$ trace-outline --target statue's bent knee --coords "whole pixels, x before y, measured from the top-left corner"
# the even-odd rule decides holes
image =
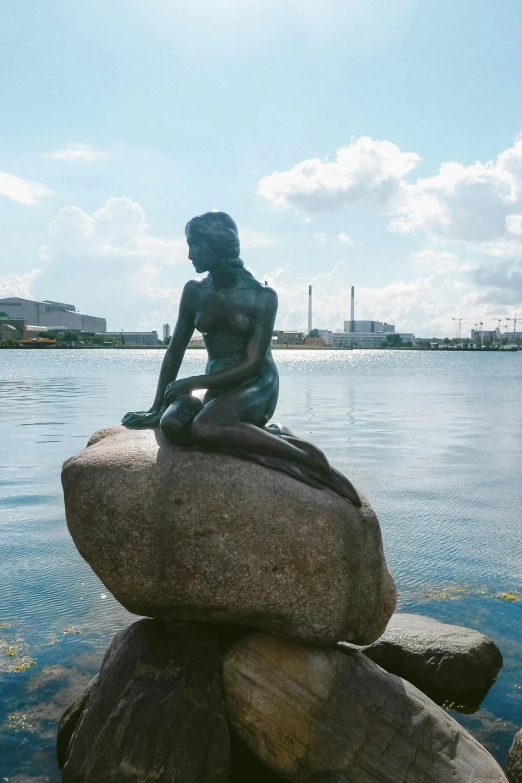
[[[160,421],[160,427],[162,432],[168,440],[179,445],[187,445],[191,442],[190,433],[192,423],[196,415],[201,411],[203,404],[200,399],[191,395],[184,395],[172,403],[164,413]]]

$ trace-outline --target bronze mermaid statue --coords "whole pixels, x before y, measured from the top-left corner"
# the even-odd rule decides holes
[[[295,436],[284,426],[268,423],[275,412],[279,389],[278,373],[271,349],[278,296],[273,289],[260,283],[245,268],[240,256],[240,244],[237,226],[228,214],[217,210],[192,218],[185,227],[190,259],[197,273],[209,273],[201,280],[190,280],[185,286],[181,298],[177,323],[162,363],[155,399],[149,411],[125,414],[121,422],[128,427],[159,427],[166,438],[177,445],[208,449],[248,459],[287,473],[299,480],[317,487],[328,486],[357,506],[362,505],[357,492],[349,480],[330,466],[323,452],[312,444]],[[208,356],[205,375],[176,379],[184,356],[195,329],[202,333]],[[196,390],[206,390],[203,401],[191,393]]]

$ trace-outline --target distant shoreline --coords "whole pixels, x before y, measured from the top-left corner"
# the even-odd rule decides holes
[[[434,348],[423,346],[390,346],[368,347],[357,347],[349,348],[328,346],[296,345],[288,346],[272,346],[273,351],[309,351],[313,352],[322,351],[338,352],[357,351],[400,351],[404,352],[419,351],[435,353],[444,352],[455,352],[478,353],[493,352],[512,353],[522,350],[522,347],[484,347],[480,349],[463,347],[445,346]],[[111,350],[122,351],[145,350],[166,350],[167,346],[161,345],[126,345],[114,346],[93,345],[73,347],[74,346],[61,347],[45,345],[23,346],[0,346],[0,350],[35,351],[83,351],[87,350],[98,351],[106,351]],[[200,344],[188,344],[187,349],[206,350],[205,346]]]

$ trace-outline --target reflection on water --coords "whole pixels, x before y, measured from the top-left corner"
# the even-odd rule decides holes
[[[371,501],[381,521],[387,559],[399,588],[401,608],[481,630],[498,641],[506,665],[478,713],[458,717],[503,763],[513,734],[522,723],[522,484],[520,467],[522,451],[522,354],[486,354],[371,351],[317,352],[295,350],[276,352],[281,375],[281,395],[276,418],[323,448],[335,466],[345,472]],[[123,412],[148,408],[153,398],[162,352],[138,351],[0,352],[0,429],[1,435],[0,524],[0,774],[11,781],[38,778],[58,783],[60,778],[54,758],[54,734],[60,713],[95,672],[107,643],[116,631],[132,621],[80,558],[67,534],[59,475],[62,462],[85,444],[92,431],[119,421]],[[204,372],[205,352],[190,350],[181,374],[192,375]],[[511,593],[519,601],[496,596]]]

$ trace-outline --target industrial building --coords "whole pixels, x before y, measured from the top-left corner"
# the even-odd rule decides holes
[[[382,332],[391,333],[395,333],[395,326],[389,323],[372,320],[355,320],[355,287],[351,286],[351,316],[350,321],[344,321],[344,333],[378,333]]]
[[[389,345],[389,338],[392,333],[380,331],[378,332],[368,332],[350,333],[342,332],[332,333],[332,341],[331,345],[334,347],[355,348],[377,348]],[[404,342],[415,343],[415,335],[412,333],[394,333],[398,337]]]
[[[48,300],[39,301],[15,297],[0,298],[0,312],[6,313],[9,318],[25,321],[27,325],[34,326],[46,327],[50,330],[69,330],[77,332],[106,333],[106,319],[88,315],[78,312],[74,305]]]
[[[344,333],[377,333],[381,332],[390,333],[395,333],[395,327],[394,325],[383,322],[371,320],[353,320],[348,321],[344,321]]]
[[[21,340],[35,337],[47,331],[46,327],[35,326],[27,324],[26,320],[19,318],[8,318],[0,316],[0,340],[10,339]]]
[[[499,331],[494,329],[495,330],[479,330],[471,329],[471,341],[481,341],[479,342],[499,340]]]
[[[294,345],[301,345],[305,344],[305,337],[304,333],[295,331],[285,331],[277,330],[273,333],[275,338],[277,338],[277,344],[289,346]]]
[[[158,335],[157,331],[145,332],[120,331],[118,332],[105,332],[100,335],[109,340],[114,340],[120,342],[125,345],[152,346],[158,345]]]
[[[308,318],[309,334],[324,340],[325,347],[350,348],[378,348],[390,343],[388,338],[392,335],[400,337],[403,342],[415,343],[415,335],[411,333],[396,333],[395,325],[375,320],[355,320],[355,287],[351,286],[351,319],[344,321],[344,332],[334,332],[323,329],[312,329],[312,286],[309,286],[308,297]]]

